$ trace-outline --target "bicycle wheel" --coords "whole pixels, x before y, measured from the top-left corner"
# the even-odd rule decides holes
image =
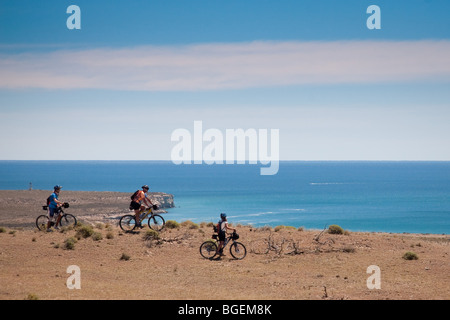
[[[216,243],[212,241],[205,241],[200,247],[200,253],[204,258],[209,259],[213,258],[216,255],[217,249],[218,248]]]
[[[155,214],[148,219],[148,225],[150,229],[160,232],[164,227],[165,225],[165,221],[163,217],[157,214]]]
[[[127,232],[131,231],[135,229],[136,225],[135,217],[131,215],[125,215],[120,219],[119,224],[120,228],[124,231]]]
[[[77,223],[77,220],[75,216],[71,214],[64,214],[61,218],[60,223],[59,223],[61,227],[75,227]]]
[[[246,255],[246,248],[243,244],[238,242],[234,242],[230,247],[230,253],[234,258],[239,260],[243,259]]]
[[[41,231],[45,231],[47,229],[48,221],[49,220],[47,215],[39,215],[36,220],[36,224],[37,228]]]

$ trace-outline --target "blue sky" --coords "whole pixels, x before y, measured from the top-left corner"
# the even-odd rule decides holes
[[[178,128],[193,129],[194,120],[202,120],[204,128],[263,128],[280,130],[280,156],[282,160],[450,160],[450,89],[450,1],[297,1],[254,0],[238,1],[169,0],[159,1],[4,1],[0,2],[0,159],[170,160],[171,132]],[[81,7],[81,30],[68,30],[66,9],[71,3]],[[381,30],[368,30],[366,8],[373,3],[381,8]],[[64,146],[64,152],[53,152],[60,146]]]

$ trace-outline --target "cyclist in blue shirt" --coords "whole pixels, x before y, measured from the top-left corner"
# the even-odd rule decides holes
[[[59,229],[58,225],[60,221],[61,217],[61,215],[59,215],[59,207],[64,204],[58,200],[59,194],[62,187],[58,185],[54,186],[54,191],[50,196],[48,200],[49,200],[48,206],[49,214],[49,219],[47,227],[47,231],[51,231],[50,227],[51,227],[52,223],[55,219],[56,217],[55,228],[55,229]]]

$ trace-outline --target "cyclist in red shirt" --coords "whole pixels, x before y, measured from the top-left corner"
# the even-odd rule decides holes
[[[146,209],[145,205],[149,206],[147,207],[153,206],[153,204],[150,199],[148,195],[149,187],[148,185],[144,185],[141,190],[138,191],[135,196],[132,200],[131,207],[134,209],[135,213],[136,226],[141,227],[140,218],[141,213]]]

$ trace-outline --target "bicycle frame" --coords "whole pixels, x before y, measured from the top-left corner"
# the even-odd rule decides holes
[[[231,239],[233,243],[237,241],[233,239],[232,238],[232,234],[227,237],[226,238],[224,241],[224,243],[222,249],[226,249],[225,248],[230,241]],[[218,242],[220,242],[219,239]]]
[[[142,221],[149,217],[150,218],[153,217],[154,213],[152,208],[151,207],[147,209],[141,214],[140,219]],[[149,216],[150,214],[150,217]]]
[[[134,230],[136,225],[142,228],[142,223],[148,223],[149,228],[156,231],[160,231],[164,228],[165,222],[164,218],[156,212],[154,208],[151,207],[146,209],[136,217],[136,214],[129,214],[122,216],[119,222],[119,226],[120,226],[122,230],[126,232]],[[139,223],[136,224],[136,220],[139,220]],[[147,220],[147,222],[144,221]]]

